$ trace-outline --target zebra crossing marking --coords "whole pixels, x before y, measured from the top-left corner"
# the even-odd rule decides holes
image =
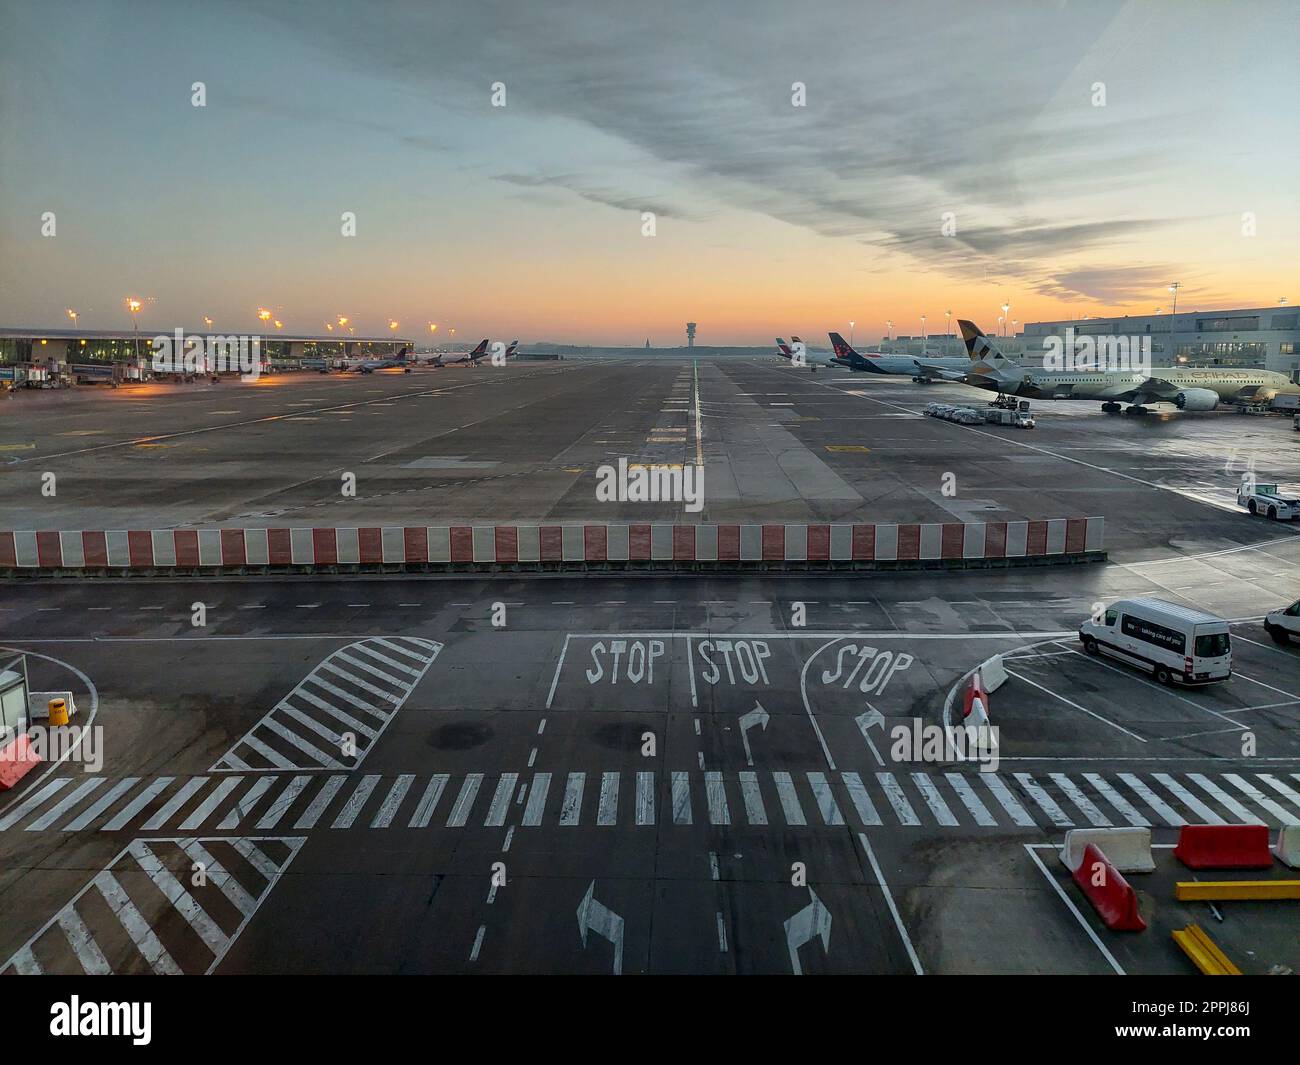
[[[673,826],[840,827],[855,819],[854,825],[957,828],[965,826],[1065,829],[1078,826],[1179,827],[1187,823],[1300,824],[1300,792],[1277,774],[1226,772],[1213,777],[1200,772],[1105,775],[1097,772],[1000,775],[957,771],[860,774],[747,770],[732,773],[710,770],[565,772],[559,802],[551,798],[557,774],[549,771],[449,774],[270,774],[111,779],[63,777],[45,783],[4,816],[3,826],[27,832],[234,832],[247,823],[264,832],[291,821],[295,832],[315,829],[505,827],[512,804],[522,808],[517,827],[575,827],[587,822],[603,828],[655,826],[661,801]],[[455,796],[440,826],[433,821],[444,794]],[[810,823],[806,802],[818,811]]]
[[[356,769],[442,650],[442,644],[415,636],[358,640],[332,652],[255,724],[209,769],[213,773],[260,773],[295,770],[326,771]],[[349,747],[344,733],[351,733],[355,753],[343,754]]]
[[[153,973],[163,975],[213,972],[302,847],[306,837],[200,837],[133,838],[0,967],[0,973],[98,975],[135,971],[142,962]],[[204,880],[181,882],[194,862],[202,866]],[[210,901],[218,896],[230,906],[227,912]],[[169,951],[156,930],[166,926]],[[238,875],[234,870],[242,861],[248,868]],[[205,895],[210,884],[217,896]]]

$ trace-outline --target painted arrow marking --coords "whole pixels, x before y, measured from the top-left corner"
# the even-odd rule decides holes
[[[810,885],[808,889],[811,899],[810,904],[784,922],[784,927],[794,975],[803,975],[798,955],[798,949],[820,935],[824,951],[829,952],[829,945],[832,917]]]
[[[755,708],[740,717],[739,722],[742,740],[748,765],[753,766],[752,754],[747,734],[749,729],[756,725],[765,731],[770,720],[770,716],[760,703],[756,701]]]
[[[584,949],[587,943],[587,934],[589,930],[595,932],[610,941],[614,948],[613,971],[614,975],[622,975],[622,967],[624,931],[624,919],[610,910],[603,904],[594,898],[594,887],[595,883],[594,878],[577,910],[577,916]]]
[[[884,762],[872,739],[869,734],[869,729],[874,726],[879,726],[883,734],[885,730],[885,720],[882,714],[868,703],[870,709],[859,716],[855,719],[860,731],[873,754],[879,766],[884,767]]]

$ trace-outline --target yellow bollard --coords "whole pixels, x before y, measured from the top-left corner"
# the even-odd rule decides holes
[[[50,699],[48,704],[49,720],[51,727],[58,726],[65,726],[69,724],[69,716],[65,700],[61,698]]]

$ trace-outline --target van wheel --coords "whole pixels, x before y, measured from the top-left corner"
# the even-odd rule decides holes
[[[1255,515],[1257,512],[1257,505],[1255,500],[1251,498],[1248,502],[1247,508],[1250,514]]]
[[[1172,685],[1173,681],[1171,672],[1166,667],[1158,666],[1155,672],[1155,679],[1160,683],[1164,685]]]
[[[1267,512],[1267,517],[1270,519],[1276,520],[1277,516],[1277,511],[1276,507],[1270,505]]]
[[[1275,643],[1285,646],[1289,641],[1288,634],[1286,630],[1278,626],[1267,624],[1265,626],[1266,630]]]
[[[1087,654],[1094,656],[1098,654],[1099,650],[1097,642],[1093,637],[1089,636],[1084,639],[1084,648]]]

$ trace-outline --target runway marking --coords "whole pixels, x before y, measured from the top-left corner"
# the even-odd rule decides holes
[[[924,971],[895,903],[883,873],[865,833],[859,832],[858,837],[870,864],[876,883],[881,891],[914,970],[917,975],[924,975]]]
[[[1126,972],[1110,952],[1070,897],[1065,892],[1058,881],[1043,864],[1037,853],[1038,849],[1046,848],[1057,849],[1057,844],[1037,844],[1025,843],[1024,847],[1027,854],[1064,904],[1117,975],[1126,975]]]

